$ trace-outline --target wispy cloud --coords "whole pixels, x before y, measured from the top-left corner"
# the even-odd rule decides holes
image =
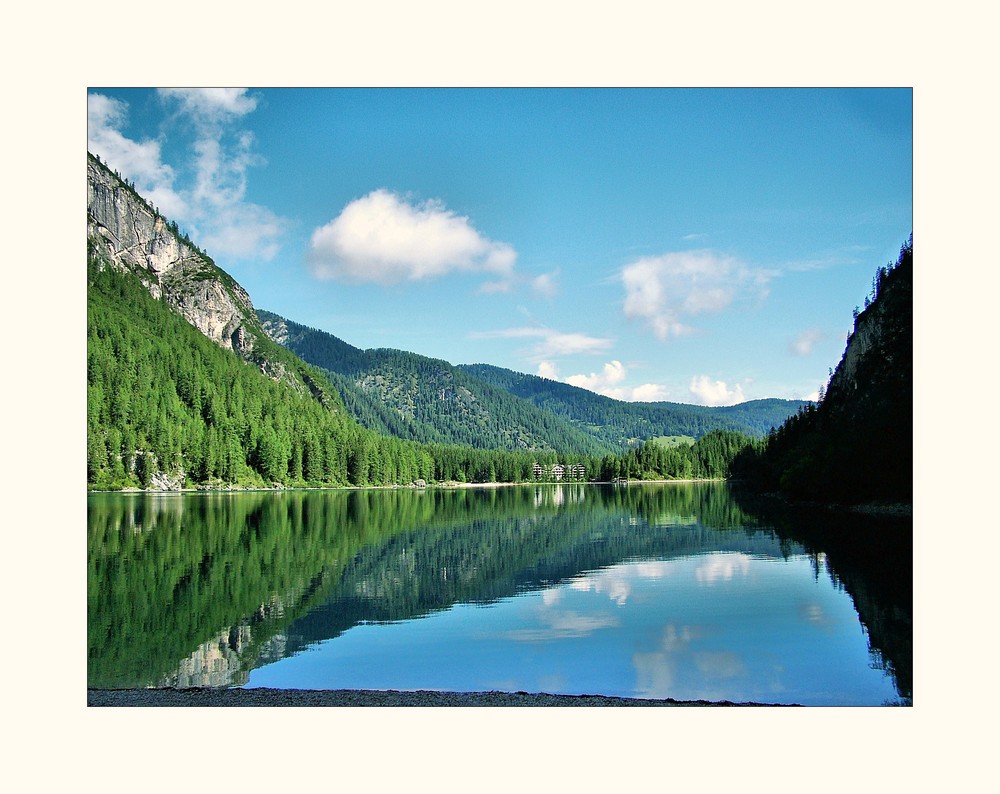
[[[692,377],[689,388],[690,392],[696,399],[698,403],[709,406],[718,406],[731,405],[744,402],[746,398],[741,385],[737,384],[731,389],[726,382],[719,380],[713,380],[706,375]]]
[[[509,244],[489,240],[474,228],[467,217],[460,216],[435,199],[417,202],[385,189],[378,189],[348,204],[337,217],[313,232],[307,257],[313,273],[317,278],[389,284],[439,277],[452,272],[474,272],[509,277],[513,272],[518,254]],[[492,291],[503,291],[502,279],[494,284]]]
[[[535,339],[539,340],[526,353],[534,361],[554,367],[550,359],[555,357],[578,354],[593,354],[605,351],[612,347],[614,343],[613,339],[596,337],[580,333],[566,333],[543,327],[530,326],[504,329],[492,331],[479,331],[470,333],[470,338],[479,339],[501,338],[514,339]]]
[[[533,292],[540,297],[549,298],[555,297],[558,292],[558,285],[556,281],[559,271],[555,271],[544,273],[535,277],[531,281],[531,287]]]
[[[178,220],[185,219],[188,213],[187,201],[174,189],[175,171],[162,161],[161,142],[151,139],[138,141],[128,138],[123,132],[128,122],[128,106],[125,102],[99,94],[88,94],[88,150],[101,157],[104,162],[135,183],[138,190],[170,217]]]
[[[213,254],[268,260],[277,252],[286,222],[267,208],[246,201],[248,170],[265,163],[253,150],[254,139],[249,131],[239,127],[238,122],[255,109],[257,100],[244,89],[161,89],[157,93],[165,104],[174,109],[174,121],[193,134],[191,149],[194,184],[186,188],[177,187],[177,170],[163,162],[160,141],[149,139],[138,141],[127,138],[128,106],[124,102],[96,93],[88,94],[88,148],[125,177],[136,183],[136,188],[168,217],[186,227],[198,244]]]
[[[163,98],[175,100],[179,105],[181,111],[196,120],[198,124],[209,125],[223,124],[235,118],[246,115],[256,109],[257,99],[242,88],[160,88],[157,93]]]
[[[792,354],[802,357],[808,356],[812,351],[815,345],[826,338],[826,334],[820,328],[812,328],[801,332],[789,343],[789,349]]]
[[[670,338],[690,334],[694,329],[688,323],[689,318],[724,311],[740,297],[755,296],[762,299],[766,295],[768,282],[776,275],[773,271],[753,270],[736,258],[706,250],[668,253],[655,257],[643,257],[625,266],[620,273],[620,280],[625,290],[623,309],[626,317],[645,321],[660,340],[666,341]]]

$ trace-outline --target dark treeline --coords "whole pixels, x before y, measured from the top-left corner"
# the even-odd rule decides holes
[[[116,271],[92,255],[88,264],[88,306],[87,483],[94,489],[148,488],[156,485],[270,487],[394,485],[416,482],[522,482],[535,480],[534,464],[549,467],[556,463],[584,466],[587,479],[725,477],[740,434],[709,434],[692,447],[662,451],[649,443],[622,456],[599,457],[547,449],[502,450],[406,441],[362,428],[349,415],[322,372],[274,345],[268,356],[285,356],[288,370],[298,374],[298,390],[288,382],[274,382],[234,353],[216,346],[161,301],[152,298],[135,275]]]
[[[912,236],[901,248],[898,260],[878,270],[863,311],[855,311],[855,325],[845,354],[818,404],[810,403],[762,441],[750,444],[733,464],[733,472],[763,490],[781,492],[796,498],[848,504],[875,501],[912,501],[913,430],[912,389]]]

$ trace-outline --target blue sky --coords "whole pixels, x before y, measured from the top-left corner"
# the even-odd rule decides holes
[[[462,364],[483,362],[573,383],[614,397],[718,405],[765,397],[811,398],[841,357],[855,306],[862,306],[876,269],[894,259],[912,228],[912,92],[908,89],[273,89],[159,90],[94,88],[88,91],[88,148],[129,179],[247,289],[255,305],[336,335],[359,348],[396,347]]]

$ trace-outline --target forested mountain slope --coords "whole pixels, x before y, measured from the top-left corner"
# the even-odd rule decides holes
[[[349,411],[365,427],[395,436],[425,442],[457,444],[486,449],[559,450],[590,455],[602,455],[617,448],[545,410],[478,379],[447,362],[399,350],[383,349],[361,350],[328,333],[308,327],[266,311],[258,310],[259,319],[268,335],[306,361],[322,369],[338,389]]]
[[[761,436],[796,412],[805,402],[774,399],[756,400],[725,407],[709,407],[666,402],[624,402],[564,383],[484,364],[459,365],[463,371],[483,381],[505,390],[563,418],[608,443],[620,447],[642,440],[663,436],[691,436],[698,438],[713,430],[732,430],[752,436]]]
[[[582,463],[566,447],[504,452],[409,442],[363,428],[349,415],[327,376],[266,336],[246,292],[121,178],[88,153],[87,485],[96,489],[248,486],[359,485],[405,484],[420,481],[521,481],[533,478],[533,464]]]
[[[527,481],[556,475],[553,465],[560,462],[579,479],[613,471],[615,476],[724,477],[731,458],[744,442],[705,433],[714,427],[733,427],[717,417],[672,429],[659,425],[648,434],[700,436],[696,445],[668,451],[631,449],[626,457],[608,454],[639,435],[609,440],[577,421],[573,423],[445,362],[399,351],[360,351],[334,338],[265,313],[270,332],[287,344],[301,342],[305,354],[337,370],[315,367],[267,335],[245,290],[124,181],[88,153],[87,485],[91,489],[210,487],[364,486],[452,481]],[[348,411],[336,388],[370,427],[362,427]],[[713,410],[681,405],[700,419]],[[578,389],[587,398],[625,406]]]
[[[819,405],[809,405],[770,435],[765,444],[747,449],[733,465],[740,475],[769,490],[778,490],[797,498],[848,503],[912,500],[913,430],[912,349],[913,313],[913,237],[901,249],[898,261],[878,270],[864,310],[856,314],[854,327],[844,354]]]

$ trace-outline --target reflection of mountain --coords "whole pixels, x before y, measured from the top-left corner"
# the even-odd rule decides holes
[[[811,551],[825,551],[836,576],[854,597],[873,642],[896,673],[908,683],[908,633],[902,642],[888,638],[901,626],[893,617],[897,602],[882,582],[872,582],[874,557],[857,566],[846,555],[847,548],[828,548],[769,516],[766,527],[732,499],[724,483],[620,488],[572,485],[480,489],[254,493],[153,496],[92,495],[89,500],[88,679],[90,687],[163,686],[223,686],[243,683],[250,669],[340,634],[361,622],[406,620],[463,602],[487,603],[632,559],[670,559],[712,550],[776,557],[802,553],[801,541]]]
[[[418,589],[408,595],[403,587],[389,588],[389,607],[367,598],[350,617],[341,617],[332,634],[359,620],[386,619],[449,606],[455,599],[488,600],[510,593],[526,583],[575,573],[571,564],[552,557],[575,544],[601,543],[584,535],[595,520],[577,526],[567,519],[548,526],[549,518],[569,509],[580,519],[588,514],[640,516],[652,523],[687,522],[699,515],[704,523],[731,524],[735,516],[723,490],[679,485],[668,489],[602,489],[567,486],[466,490],[244,493],[180,495],[91,495],[88,500],[88,682],[93,687],[111,687],[238,682],[261,653],[273,658],[272,638],[337,593],[351,593],[341,576],[350,562],[352,582],[374,593],[385,588],[370,560],[390,560],[404,548],[421,557],[408,582]],[[434,572],[450,566],[452,581],[445,587],[433,585]],[[392,545],[392,538],[405,532],[417,542]],[[500,526],[488,534],[485,526],[501,515]],[[448,551],[448,541],[465,538],[465,544]],[[608,559],[628,551],[605,551]],[[463,527],[446,536],[445,529]]]
[[[697,519],[697,503],[681,504],[700,488],[618,489],[581,486],[558,486],[572,493],[564,498],[574,509],[516,516],[499,511],[497,516],[437,530],[420,529],[397,535],[363,550],[347,567],[327,602],[287,628],[288,651],[295,652],[310,644],[334,637],[362,621],[402,621],[447,608],[459,603],[490,603],[524,591],[544,588],[586,572],[601,569],[629,559],[652,558],[667,559],[697,554],[707,550],[739,552],[766,557],[781,557],[784,549],[777,538],[729,529],[712,529]],[[537,489],[551,497],[551,489]],[[725,487],[715,486],[721,496]]]

